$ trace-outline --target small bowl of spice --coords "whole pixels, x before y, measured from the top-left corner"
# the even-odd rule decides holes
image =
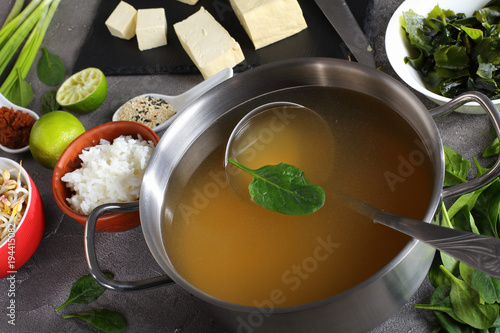
[[[8,153],[21,153],[29,150],[29,137],[32,126],[39,117],[36,113],[28,109],[16,105],[11,102],[0,93],[0,149]]]

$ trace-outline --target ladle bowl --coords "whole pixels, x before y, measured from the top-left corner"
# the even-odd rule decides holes
[[[242,174],[240,169],[228,162],[229,156],[248,167],[257,169],[263,165],[258,165],[257,155],[265,156],[267,164],[277,164],[282,162],[293,165],[306,172],[317,165],[317,161],[331,155],[331,151],[317,148],[313,149],[305,143],[308,141],[304,134],[296,133],[292,138],[285,129],[288,126],[307,126],[323,140],[327,142],[326,147],[332,147],[334,141],[327,123],[318,113],[297,103],[278,101],[261,105],[248,112],[238,123],[234,128],[228,140],[225,152],[225,168],[228,182],[236,193],[245,200],[249,200],[247,176]],[[292,151],[282,156],[273,148],[281,143],[285,141]]]

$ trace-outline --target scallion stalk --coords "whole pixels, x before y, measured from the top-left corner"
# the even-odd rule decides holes
[[[11,10],[4,23],[0,29],[4,27],[11,21],[21,12],[24,5],[24,0],[16,0]]]
[[[41,0],[33,0],[26,6],[27,7],[23,10],[16,16],[9,21],[8,20],[0,30],[0,49],[2,49],[7,41],[12,35],[37,7],[40,4]],[[18,10],[14,8],[10,12]]]
[[[26,37],[33,28],[42,15],[45,13],[52,0],[43,0],[42,2],[29,16],[19,27],[6,42],[4,46],[0,50],[0,76],[7,66],[10,60],[13,56]]]
[[[17,78],[17,73],[16,68],[19,68],[22,79],[25,79],[32,65],[54,15],[61,0],[51,0],[52,2],[48,10],[42,14],[35,27],[28,38],[16,61],[12,70],[7,77],[4,82],[0,87],[0,92],[5,96],[9,95],[9,93]]]

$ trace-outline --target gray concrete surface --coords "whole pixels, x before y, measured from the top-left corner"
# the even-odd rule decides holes
[[[83,226],[61,212],[54,200],[50,186],[52,171],[39,166],[29,154],[11,155],[0,151],[0,155],[17,161],[21,160],[41,192],[46,212],[46,228],[41,243],[34,255],[16,274],[16,314],[15,326],[8,324],[7,305],[9,283],[6,279],[0,280],[0,332],[96,332],[97,330],[82,321],[73,319],[62,319],[63,314],[95,307],[105,307],[123,313],[129,322],[127,332],[191,332],[208,333],[223,332],[222,328],[203,312],[194,299],[180,287],[173,285],[145,291],[125,293],[106,291],[103,296],[89,306],[75,305],[58,313],[54,309],[64,302],[72,285],[79,277],[88,273],[83,250]],[[142,235],[141,227],[122,233],[98,233],[96,239],[97,251],[102,267],[111,270],[124,281],[156,276],[162,273],[149,252]],[[140,93],[151,91],[174,95],[183,92],[202,80],[201,75],[108,76],[109,94],[104,104],[96,112],[77,116],[87,129],[111,120],[112,112],[127,99]],[[99,0],[63,0],[60,5],[43,44],[63,58],[68,74],[72,68],[84,39],[88,32],[98,5]],[[478,155],[490,142],[489,126],[486,116],[455,113],[436,120],[445,144],[455,148],[467,158]],[[373,332],[430,332],[436,326],[432,314],[414,309],[414,303],[426,303],[432,289],[426,280],[413,298],[397,313]],[[401,0],[375,0],[367,28],[375,49],[377,63],[381,70],[395,76],[386,58],[384,47],[384,35],[387,22]],[[30,107],[41,115],[40,98],[49,88],[40,83],[36,76],[36,71],[32,69],[27,79],[33,86],[36,98]],[[4,20],[15,0],[1,0],[0,5],[0,23]],[[422,99],[429,108],[433,107],[432,103]]]

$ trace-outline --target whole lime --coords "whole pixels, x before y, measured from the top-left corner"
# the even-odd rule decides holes
[[[85,132],[84,126],[75,116],[68,112],[62,111],[53,111],[43,115],[34,123],[30,133],[29,142],[30,151],[32,155],[38,163],[47,168],[53,169],[60,156],[65,149],[76,137]]]

